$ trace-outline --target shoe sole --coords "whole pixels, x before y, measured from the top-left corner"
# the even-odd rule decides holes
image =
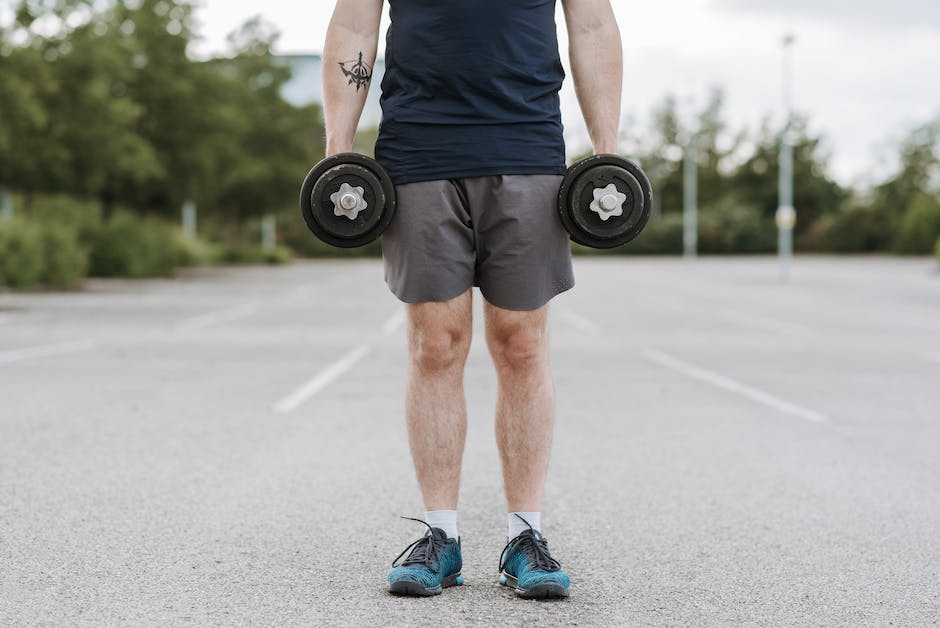
[[[513,576],[505,572],[500,574],[499,584],[503,586],[512,587],[517,596],[526,599],[557,599],[569,597],[569,589],[556,584],[542,584],[536,585],[527,589],[519,587],[517,579]]]
[[[390,583],[388,589],[391,594],[402,596],[406,596],[427,597],[441,594],[444,588],[448,588],[454,586],[462,585],[464,581],[461,574],[457,573],[445,578],[439,586],[428,588],[414,581],[402,580]]]

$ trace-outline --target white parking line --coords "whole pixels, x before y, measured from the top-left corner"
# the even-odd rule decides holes
[[[175,330],[179,332],[184,332],[200,330],[223,323],[248,317],[255,313],[258,309],[257,305],[252,304],[243,305],[211,312],[181,320],[175,326]]]
[[[554,311],[569,325],[578,331],[593,336],[600,335],[603,331],[602,327],[593,321],[582,316],[566,308],[558,308]]]
[[[398,311],[383,324],[382,329],[383,333],[388,334],[396,333],[403,325],[406,317],[404,307]]]
[[[274,404],[271,409],[278,413],[288,413],[293,411],[310,399],[336,379],[348,371],[371,351],[371,345],[359,345],[317,374],[298,388]]]
[[[769,393],[752,387],[720,374],[683,361],[656,349],[648,348],[643,351],[646,358],[661,365],[698,380],[739,395],[783,413],[816,423],[827,423],[831,420],[821,413],[805,407],[785,401]]]
[[[95,347],[94,341],[90,340],[78,340],[69,342],[29,347],[0,352],[0,364],[16,362],[31,359],[69,354],[89,350]]]

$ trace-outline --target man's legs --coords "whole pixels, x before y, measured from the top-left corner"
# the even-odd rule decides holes
[[[498,377],[497,405],[495,418],[496,436],[501,458],[505,491],[509,512],[539,512],[550,453],[554,418],[554,393],[549,364],[548,304],[534,311],[513,311],[499,308],[487,302],[484,307],[487,342]]]
[[[457,505],[461,467],[467,424],[467,415],[463,384],[464,365],[469,350],[472,332],[471,290],[447,302],[426,302],[408,305],[409,382],[406,397],[406,414],[410,447],[426,511],[456,510]]]

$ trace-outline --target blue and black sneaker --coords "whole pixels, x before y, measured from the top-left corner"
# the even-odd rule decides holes
[[[439,528],[433,528],[421,519],[404,518],[422,523],[429,528],[427,533],[404,549],[394,561],[388,575],[389,591],[394,594],[416,596],[430,596],[440,594],[444,588],[464,583],[461,575],[462,559],[460,541],[447,537],[446,533]],[[401,560],[407,552],[407,557]]]
[[[550,555],[547,540],[524,519],[520,517],[530,527],[508,542],[501,555],[499,567],[501,585],[513,587],[517,595],[524,598],[560,598],[569,596],[570,579],[558,562]]]

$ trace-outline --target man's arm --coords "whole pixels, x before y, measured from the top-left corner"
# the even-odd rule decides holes
[[[616,153],[620,114],[622,83],[622,46],[620,34],[609,0],[562,0],[569,37],[569,56],[577,97],[596,153]]]
[[[327,155],[351,151],[355,133],[367,96],[376,55],[383,0],[337,0],[328,28],[324,47],[322,71],[323,98]]]

